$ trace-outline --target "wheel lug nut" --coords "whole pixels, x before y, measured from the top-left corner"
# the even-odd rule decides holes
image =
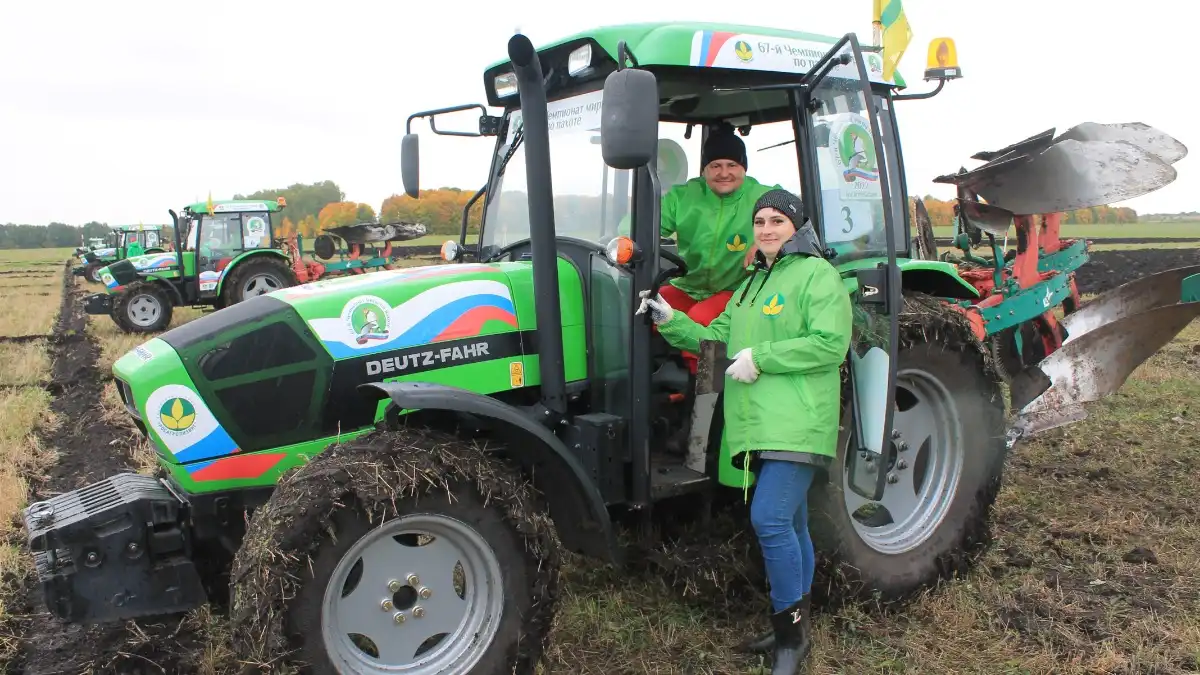
[[[407,578],[408,584],[414,586],[418,585],[419,579],[416,574],[410,574]]]
[[[898,476],[893,472],[888,474],[887,479],[888,484],[896,484],[898,481]]]
[[[386,599],[382,601],[381,606],[382,611],[390,611],[393,609],[393,605],[392,600]]]
[[[420,619],[425,615],[425,611],[423,607],[417,606],[412,609],[413,617]]]
[[[899,469],[903,470],[908,468],[908,463],[904,460],[902,459],[898,461],[897,466]]]
[[[394,623],[399,624],[404,623],[406,619],[405,615],[401,612],[396,612],[394,616]]]
[[[395,580],[391,580],[388,584],[388,590],[394,593],[399,591],[402,587],[401,581]]]
[[[891,435],[893,439],[899,439],[901,435],[900,431],[896,429],[893,429]]]
[[[419,596],[423,599],[428,599],[432,596],[431,589],[427,588],[421,588],[419,592]]]

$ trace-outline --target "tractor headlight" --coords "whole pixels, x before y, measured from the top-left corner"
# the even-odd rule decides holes
[[[505,73],[494,78],[494,89],[497,97],[501,98],[513,95],[517,93],[518,87],[515,73]]]
[[[588,43],[572,51],[568,58],[568,71],[569,75],[574,76],[579,75],[590,68],[592,59],[592,51],[591,44]]]

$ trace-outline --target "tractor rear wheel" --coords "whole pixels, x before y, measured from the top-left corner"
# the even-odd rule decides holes
[[[829,470],[829,480],[815,483],[810,494],[810,526],[816,549],[828,557],[831,586],[846,599],[896,601],[970,566],[974,554],[989,540],[989,512],[998,492],[1006,454],[1004,401],[997,378],[988,374],[982,354],[958,340],[947,338],[940,341],[919,342],[899,351],[894,430],[900,433],[877,464],[888,473],[883,499],[871,503],[847,487],[846,456],[850,446],[847,432],[839,440],[838,459]]]
[[[145,281],[138,281],[132,283],[117,296],[113,304],[112,317],[119,327],[126,333],[147,333],[165,330],[171,321],[173,307],[169,293],[155,282]]]
[[[297,281],[295,275],[285,262],[275,257],[259,256],[238,263],[223,284],[224,305],[229,306],[240,302],[248,298],[296,285]]]
[[[289,650],[315,674],[405,672],[414,674],[531,672],[542,654],[553,617],[559,574],[558,538],[538,496],[515,469],[474,444],[444,433],[409,428],[402,431],[378,431],[350,443],[332,446],[280,482],[269,501],[255,511],[231,572],[231,611],[235,647],[243,663],[267,665]]]

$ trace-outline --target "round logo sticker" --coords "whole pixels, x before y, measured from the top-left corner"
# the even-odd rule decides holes
[[[114,283],[114,277],[110,273],[106,272],[101,276],[102,282],[106,285],[110,285]]]
[[[736,56],[743,62],[750,62],[753,58],[753,51],[749,43],[743,40],[740,40],[735,43],[735,47],[734,51]]]
[[[735,233],[735,234],[728,238],[726,244],[727,250],[731,252],[741,252],[746,250],[747,246],[747,240],[742,238],[740,234]]]
[[[196,418],[196,413],[194,405],[184,398],[177,397],[166,400],[161,406],[159,412],[159,419],[166,432],[178,434],[185,433],[192,428]]]
[[[847,113],[831,131],[831,145],[830,150],[842,176],[843,182],[840,191],[843,199],[877,199],[879,195],[879,174],[876,150],[869,128],[869,122],[860,115]]]
[[[246,222],[246,229],[247,233],[252,234],[259,235],[265,232],[266,226],[264,219],[259,216],[250,217]]]
[[[391,309],[387,302],[375,296],[366,295],[352,298],[343,309],[342,320],[354,336],[357,344],[364,345],[371,341],[384,341],[388,339],[388,316]]]

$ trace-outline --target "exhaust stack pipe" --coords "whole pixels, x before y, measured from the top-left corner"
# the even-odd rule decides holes
[[[540,62],[535,48],[526,36],[517,33],[509,40],[508,51],[517,81],[524,130],[530,235],[538,336],[539,368],[542,404],[551,412],[562,415],[566,412],[565,377],[556,244],[546,99]]]

